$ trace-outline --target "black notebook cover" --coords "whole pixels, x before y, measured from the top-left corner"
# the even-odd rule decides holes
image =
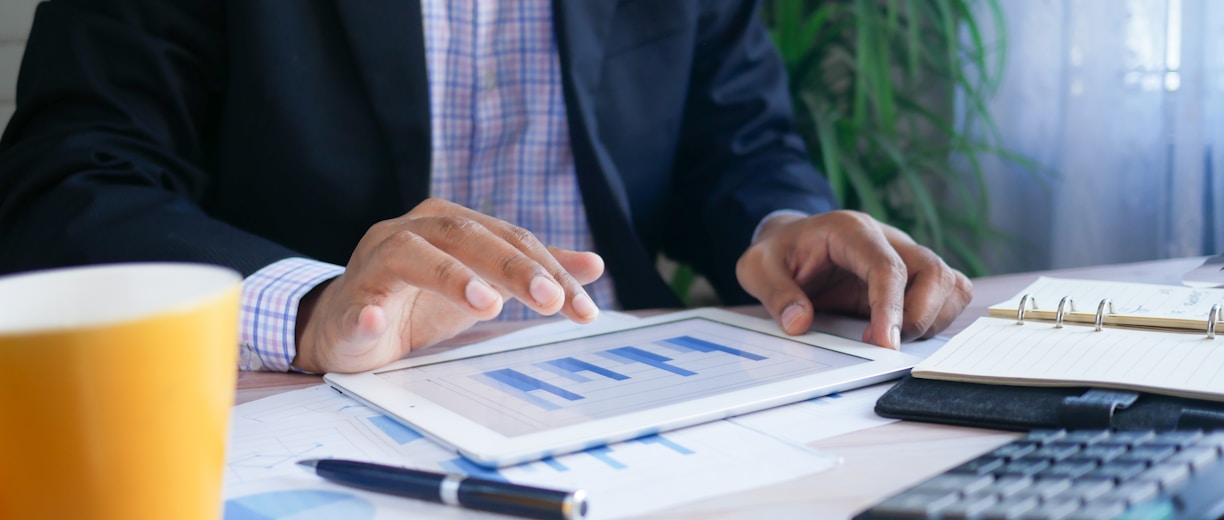
[[[1224,429],[1224,402],[1182,398],[1150,393],[1107,390],[1084,387],[1033,387],[969,383],[916,378],[908,375],[877,401],[875,412],[883,417],[975,427],[1022,431],[1034,429],[1073,428],[1158,429]]]

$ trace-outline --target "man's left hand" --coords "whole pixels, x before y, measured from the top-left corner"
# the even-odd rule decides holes
[[[862,341],[893,349],[898,348],[902,338],[930,337],[947,327],[972,299],[972,284],[966,276],[949,266],[931,250],[918,244],[902,231],[856,211],[834,211],[812,216],[779,215],[771,218],[764,224],[756,241],[741,257],[737,265],[737,278],[747,292],[760,300],[787,334],[802,334],[810,328],[815,311],[851,312],[871,317]]]

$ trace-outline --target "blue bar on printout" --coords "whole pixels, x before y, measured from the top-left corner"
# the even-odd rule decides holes
[[[682,376],[692,376],[697,373],[688,370],[670,365],[665,362],[673,360],[667,357],[656,354],[631,346],[613,348],[604,352],[631,361],[641,363]]]
[[[584,361],[569,357],[545,362],[548,364],[573,373],[587,372],[591,372],[614,380],[621,381],[629,379],[630,377]]]
[[[658,434],[654,434],[638,438],[634,440],[640,443],[647,444],[655,444],[663,446],[683,455],[689,455],[695,453],[694,451]]]
[[[711,342],[688,336],[682,336],[663,340],[664,342],[684,348],[706,353],[714,351],[719,351],[752,360],[757,361],[768,359],[767,357]]]
[[[535,378],[526,375],[512,369],[501,369],[483,373],[487,376],[497,381],[524,392],[529,392],[533,390],[542,390],[562,398],[572,401],[583,399],[583,396],[568,391]]]

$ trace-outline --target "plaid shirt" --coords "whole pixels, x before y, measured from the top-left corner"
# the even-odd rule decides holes
[[[594,244],[578,189],[568,131],[550,0],[526,0],[511,2],[468,0],[423,0],[422,5],[430,97],[432,143],[431,194],[532,230],[543,243],[572,250],[592,250]],[[287,371],[296,354],[295,327],[298,302],[313,287],[344,272],[342,267],[302,258],[289,258],[270,265],[248,277],[243,285],[240,369]],[[586,289],[599,308],[617,308],[611,279],[607,274]],[[500,319],[530,318],[535,314],[518,300],[506,301]]]

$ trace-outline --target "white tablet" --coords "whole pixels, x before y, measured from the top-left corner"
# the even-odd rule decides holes
[[[492,342],[407,359],[361,374],[327,374],[324,379],[342,392],[383,411],[480,465],[497,467],[580,450],[825,395],[899,377],[920,360],[910,355],[822,333],[787,336],[771,321],[716,309],[698,309],[608,325],[592,325],[547,340]]]

